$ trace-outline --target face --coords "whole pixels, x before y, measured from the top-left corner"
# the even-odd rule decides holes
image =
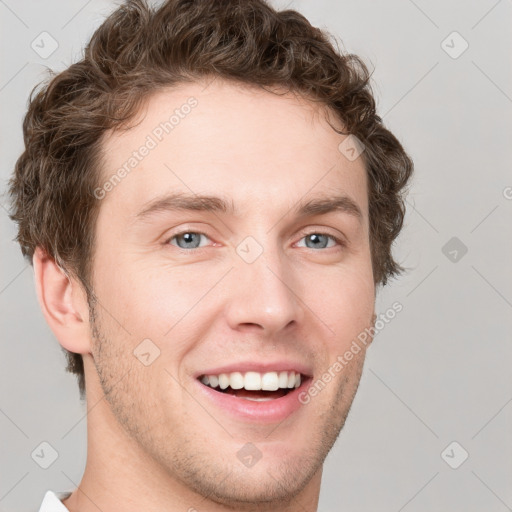
[[[318,106],[290,94],[282,95],[216,80],[211,85],[189,84],[156,93],[149,99],[135,128],[105,138],[103,148],[104,180],[96,193],[101,203],[95,242],[93,289],[98,301],[93,311],[93,360],[98,379],[116,421],[156,467],[162,468],[172,479],[222,504],[282,500],[298,494],[321,472],[321,466],[344,423],[359,382],[365,354],[365,346],[341,369],[335,364],[361,332],[372,323],[375,293],[370,254],[366,172],[361,157],[351,162],[337,148],[346,136],[335,133]],[[317,382],[317,393],[309,392]]]

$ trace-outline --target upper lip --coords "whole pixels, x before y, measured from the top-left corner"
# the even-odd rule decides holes
[[[196,373],[195,377],[198,378],[204,375],[219,375],[223,373],[229,374],[230,373],[239,372],[243,373],[251,371],[262,373],[288,371],[294,371],[308,377],[312,375],[312,369],[307,365],[299,362],[288,360],[272,361],[274,362],[266,361],[257,362],[254,360],[249,360],[206,369]]]

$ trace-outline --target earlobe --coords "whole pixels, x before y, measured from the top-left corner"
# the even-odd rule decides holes
[[[33,256],[33,263],[36,291],[43,314],[49,326],[61,345],[70,352],[86,354],[91,352],[90,347],[88,307],[86,298],[77,281],[66,274],[57,264],[41,247],[37,247]]]

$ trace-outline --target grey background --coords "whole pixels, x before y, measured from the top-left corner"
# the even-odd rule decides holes
[[[387,126],[397,135],[415,161],[416,173],[408,199],[406,223],[394,254],[410,271],[379,293],[376,311],[383,312],[396,300],[403,304],[403,311],[378,334],[368,354],[360,387],[346,425],[325,464],[319,511],[512,511],[512,381],[511,362],[512,264],[512,176],[510,172],[512,123],[511,0],[451,1],[389,0],[385,2],[306,0],[292,2],[274,1],[273,5],[298,9],[316,25],[330,30],[347,50],[359,54],[372,68],[379,111]],[[64,372],[64,355],[44,320],[36,298],[32,272],[14,241],[15,229],[6,212],[6,197],[2,194],[0,289],[1,332],[0,453],[0,512],[37,510],[46,489],[61,491],[74,489],[81,479],[86,457],[86,420],[74,377]],[[59,71],[76,59],[94,29],[116,4],[108,0],[28,1],[0,0],[0,96],[2,120],[0,130],[2,192],[22,147],[21,123],[30,89],[43,78],[45,66]],[[60,46],[48,59],[41,58],[31,47],[31,43],[42,31],[48,31]],[[58,452],[58,459],[47,469],[42,469],[30,455],[45,440]],[[456,470],[449,466],[460,464],[464,449],[470,456]],[[464,42],[455,31],[470,45],[457,59]],[[452,441],[458,442],[454,449],[441,454]],[[455,245],[441,250],[453,236]],[[461,257],[462,243],[469,250]]]

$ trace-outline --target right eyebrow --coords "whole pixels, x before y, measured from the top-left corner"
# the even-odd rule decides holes
[[[143,208],[136,215],[136,220],[144,220],[156,213],[168,211],[197,211],[218,212],[226,214],[235,214],[236,210],[232,202],[229,202],[221,197],[206,195],[191,195],[180,193],[175,193],[159,197],[145,204]]]

